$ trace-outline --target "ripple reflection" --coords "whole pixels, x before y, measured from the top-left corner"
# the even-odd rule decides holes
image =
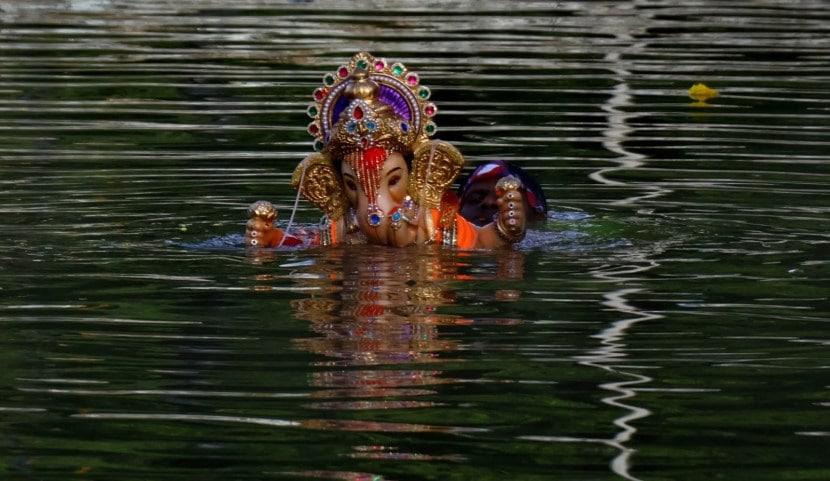
[[[446,250],[414,249],[398,250],[372,246],[362,246],[354,248],[333,249],[324,253],[325,259],[310,267],[305,275],[292,278],[304,287],[313,287],[311,296],[292,302],[296,317],[309,321],[314,336],[293,340],[298,347],[319,357],[311,363],[315,369],[310,375],[309,384],[316,389],[311,396],[319,401],[306,404],[306,408],[336,412],[436,408],[444,404],[424,398],[436,393],[436,386],[466,382],[462,379],[447,377],[441,370],[423,368],[440,362],[445,363],[450,355],[461,348],[459,341],[440,338],[439,325],[470,325],[473,320],[441,313],[441,307],[453,304],[457,297],[453,282],[470,277],[463,270],[465,253]],[[322,429],[359,429],[371,431],[397,429],[459,432],[470,428],[403,425],[340,420],[315,425]],[[495,268],[498,276],[521,277],[521,253],[500,258]]]

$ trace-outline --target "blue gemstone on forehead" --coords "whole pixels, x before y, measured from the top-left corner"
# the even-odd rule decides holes
[[[354,123],[349,123],[347,126],[347,131],[350,133],[354,133],[356,130],[356,124]]]
[[[368,121],[366,124],[367,129],[370,130],[374,130],[376,129],[376,125],[374,121]]]
[[[402,123],[401,124],[401,130],[404,132],[408,132],[409,127],[408,123],[404,122]]]

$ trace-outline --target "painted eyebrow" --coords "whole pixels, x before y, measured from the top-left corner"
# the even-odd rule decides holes
[[[398,171],[403,170],[402,167],[396,167],[386,173],[385,176],[385,177],[389,177],[390,176]]]
[[[348,181],[354,184],[358,184],[358,182],[355,177],[352,174],[348,173],[342,173],[342,175],[345,185],[345,181]]]

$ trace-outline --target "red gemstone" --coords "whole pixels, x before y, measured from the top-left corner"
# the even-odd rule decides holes
[[[312,135],[312,136],[316,136],[319,132],[319,125],[315,123],[310,123],[307,128],[308,133]]]
[[[353,118],[356,120],[360,120],[363,118],[364,114],[363,109],[359,106],[357,106],[353,111]]]
[[[341,78],[345,78],[348,77],[349,73],[348,68],[344,66],[338,69],[338,74]]]
[[[427,116],[431,116],[435,115],[436,111],[436,107],[433,105],[431,104],[426,106],[424,111]]]
[[[324,88],[318,88],[314,91],[313,96],[316,101],[322,101],[327,96],[328,92],[328,90]]]

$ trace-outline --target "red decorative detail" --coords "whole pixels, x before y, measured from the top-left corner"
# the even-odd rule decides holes
[[[328,89],[324,88],[316,88],[313,94],[314,99],[319,102],[320,101],[324,100],[328,94]]]
[[[338,69],[338,76],[342,78],[345,78],[349,76],[349,71],[347,67],[343,66]]]
[[[364,304],[358,306],[356,310],[357,317],[369,318],[376,317],[383,315],[385,311],[385,307],[383,305],[373,304]]]
[[[430,104],[425,107],[424,113],[428,116],[434,116],[436,112],[436,108],[434,105]]]
[[[377,197],[380,186],[380,175],[382,167],[388,155],[385,149],[380,147],[370,147],[370,138],[362,137],[359,142],[360,150],[353,151],[346,154],[344,159],[352,168],[355,172],[359,184],[368,199],[370,205],[377,205]]]
[[[383,147],[374,147],[367,150],[363,155],[362,162],[365,167],[374,171],[378,172],[389,155]],[[363,140],[368,140],[364,138]]]
[[[319,125],[313,122],[308,125],[307,130],[310,135],[315,136],[319,133]]]
[[[353,111],[353,118],[356,120],[360,120],[363,118],[364,114],[363,110],[360,106],[356,106],[354,110]]]
[[[282,241],[282,245],[285,246],[290,246],[288,247],[300,245],[303,243],[299,238],[289,235],[285,235]]]

